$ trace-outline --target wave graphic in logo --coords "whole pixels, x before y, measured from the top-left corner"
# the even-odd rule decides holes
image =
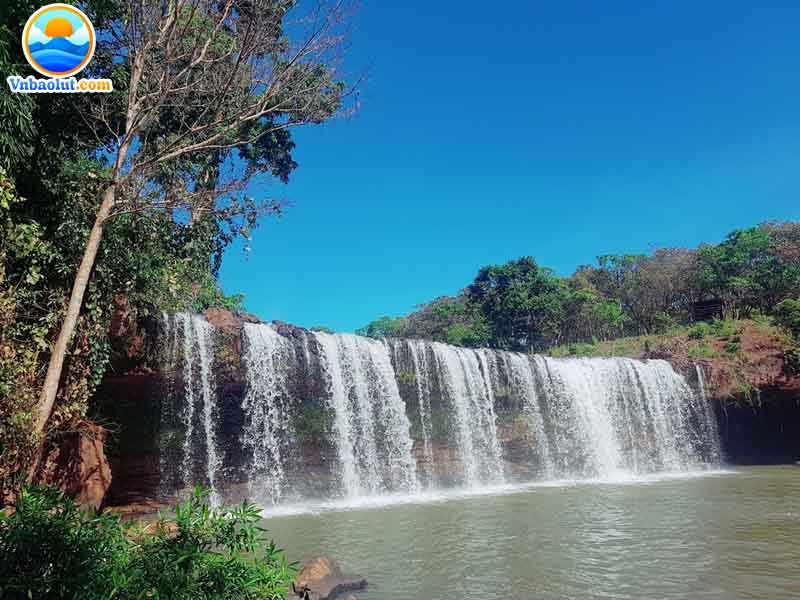
[[[94,54],[95,46],[95,32],[92,24],[83,12],[73,6],[58,3],[47,5],[34,12],[28,20],[23,31],[22,44],[26,59],[37,72],[52,77],[69,77],[79,72],[86,67]]]

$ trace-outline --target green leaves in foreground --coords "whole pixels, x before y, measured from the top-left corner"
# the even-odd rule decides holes
[[[23,491],[11,516],[0,515],[0,599],[79,599],[264,600],[285,597],[296,570],[272,542],[265,539],[257,506],[246,502],[236,508],[224,509],[211,507],[207,490],[196,488],[188,500],[176,508],[174,519],[164,517],[147,527],[125,524],[115,514],[86,514],[60,492],[45,488],[31,488]]]

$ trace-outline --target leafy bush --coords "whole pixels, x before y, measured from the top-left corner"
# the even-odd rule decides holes
[[[716,319],[711,322],[710,328],[714,335],[721,337],[729,337],[737,335],[742,327],[735,321],[728,319],[720,320],[722,319]]]
[[[691,326],[688,330],[688,337],[691,339],[702,339],[706,337],[711,334],[712,330],[711,326],[705,322],[698,322]]]
[[[176,508],[174,521],[161,517],[151,530],[122,523],[115,514],[86,514],[60,492],[44,488],[31,488],[21,493],[10,516],[0,516],[0,597],[12,599],[79,598],[83,600],[118,599],[123,600],[166,599],[261,600],[283,598],[295,574],[295,566],[288,563],[273,543],[264,541],[258,509],[247,502],[234,509],[216,509],[209,505],[207,491],[196,488],[188,500]]]
[[[680,323],[676,316],[665,312],[659,312],[655,314],[654,319],[653,332],[662,334],[674,332],[680,327]]]
[[[800,299],[788,299],[779,303],[775,308],[775,320],[778,325],[790,331],[795,338],[800,340]]]
[[[736,337],[731,340],[727,341],[724,346],[725,352],[731,354],[735,354],[739,352],[741,348],[741,344],[739,339],[740,338]]]

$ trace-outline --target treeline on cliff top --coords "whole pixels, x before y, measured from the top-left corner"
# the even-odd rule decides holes
[[[382,317],[356,332],[371,337],[407,337],[428,339],[464,346],[483,346],[518,351],[543,351],[561,345],[607,340],[621,337],[665,332],[693,320],[696,304],[707,300],[719,318],[746,318],[757,314],[777,316],[779,321],[798,333],[800,328],[800,222],[772,222],[732,232],[719,244],[704,244],[695,249],[663,248],[648,254],[600,255],[596,265],[581,266],[570,277],[560,277],[551,269],[541,266],[531,257],[523,257],[503,264],[481,267],[473,282],[455,296],[442,296],[401,317]]]
[[[115,352],[109,338],[110,317],[121,303],[130,314],[238,306],[241,298],[224,296],[216,282],[223,253],[236,238],[248,239],[259,219],[281,211],[272,181],[286,182],[295,169],[293,127],[321,123],[353,108],[349,87],[338,71],[351,7],[347,1],[301,3],[279,0],[214,2],[206,0],[147,0],[133,3],[114,0],[88,0],[80,5],[97,30],[95,55],[81,75],[113,80],[112,94],[0,94],[0,456],[0,498],[15,491],[21,479],[37,480],[37,468],[48,447],[57,445],[61,432],[81,430],[95,389]],[[5,0],[0,7],[0,72],[25,75],[31,72],[19,42],[26,20],[42,4],[28,0]]]

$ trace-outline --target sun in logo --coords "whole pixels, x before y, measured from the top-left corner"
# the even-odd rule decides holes
[[[22,46],[27,60],[34,69],[41,74],[52,77],[68,77],[74,75],[87,66],[95,51],[95,32],[92,24],[84,13],[71,5],[58,3],[46,5],[34,12],[28,20],[22,33]]]

